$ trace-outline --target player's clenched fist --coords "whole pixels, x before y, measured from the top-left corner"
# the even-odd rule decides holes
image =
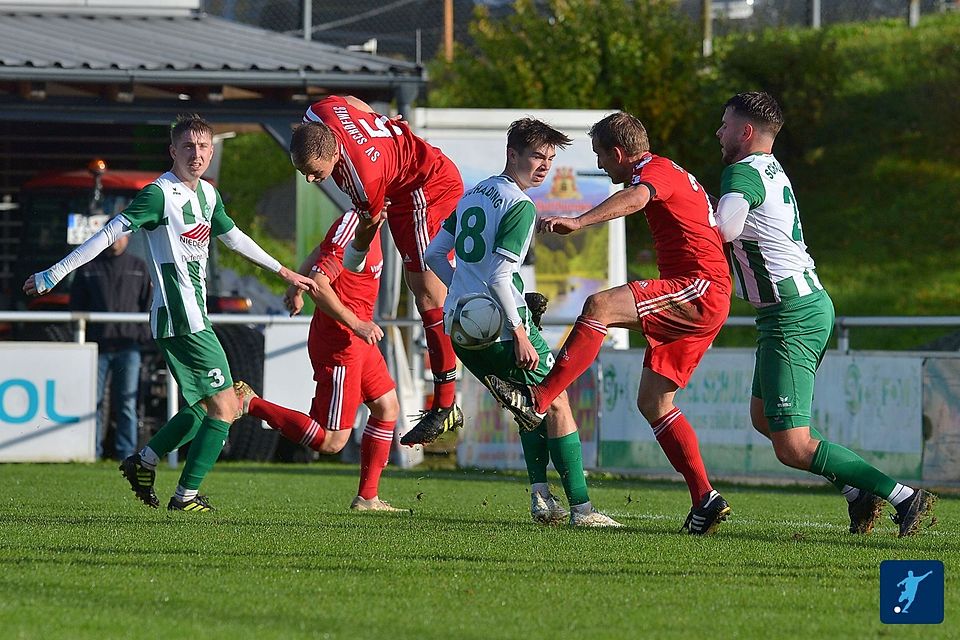
[[[22,290],[29,296],[36,296],[40,294],[37,289],[34,274],[28,277],[23,285]]]

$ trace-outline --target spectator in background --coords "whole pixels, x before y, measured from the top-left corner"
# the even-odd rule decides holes
[[[103,405],[108,375],[112,383],[111,398],[116,418],[116,425],[113,454],[120,461],[136,452],[138,441],[138,425],[137,404],[140,377],[141,349],[151,338],[148,323],[119,323],[90,323],[87,333],[88,338],[99,345],[98,369],[96,457],[100,459],[104,457],[103,445],[110,408]],[[122,236],[95,259],[77,270],[71,289],[70,306],[72,310],[106,312],[149,312],[151,303],[152,287],[146,263],[141,259],[126,252],[130,236]]]

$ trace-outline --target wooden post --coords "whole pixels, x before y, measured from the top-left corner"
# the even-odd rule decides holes
[[[444,0],[444,46],[445,58],[447,62],[452,62],[453,58],[453,41],[454,19],[454,13],[453,0]]]

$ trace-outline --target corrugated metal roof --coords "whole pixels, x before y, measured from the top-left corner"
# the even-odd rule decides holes
[[[40,13],[34,12],[0,12],[0,79],[15,79],[97,81],[208,83],[251,85],[264,83],[273,86],[327,81],[335,75],[370,76],[369,80],[422,80],[422,69],[415,64],[348,50],[228,21],[207,15],[171,16],[124,16]]]

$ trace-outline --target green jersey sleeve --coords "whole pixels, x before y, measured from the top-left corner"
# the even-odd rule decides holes
[[[216,199],[211,221],[211,232],[213,236],[218,236],[226,233],[236,226],[235,223],[226,212],[220,195],[218,190],[215,189]]]
[[[442,223],[442,228],[452,235],[456,235],[457,215],[456,210]]]
[[[531,233],[536,219],[536,212],[533,203],[528,200],[522,200],[511,207],[501,220],[497,228],[494,243],[494,250],[499,253],[519,262],[521,252]]]
[[[131,230],[136,231],[140,229],[153,230],[164,223],[164,197],[162,189],[157,184],[150,184],[140,190],[131,202],[120,215],[127,221]]]
[[[758,207],[763,203],[766,191],[760,174],[754,167],[742,162],[738,162],[726,167],[721,177],[721,196],[734,192],[742,194],[748,202],[751,209]]]

